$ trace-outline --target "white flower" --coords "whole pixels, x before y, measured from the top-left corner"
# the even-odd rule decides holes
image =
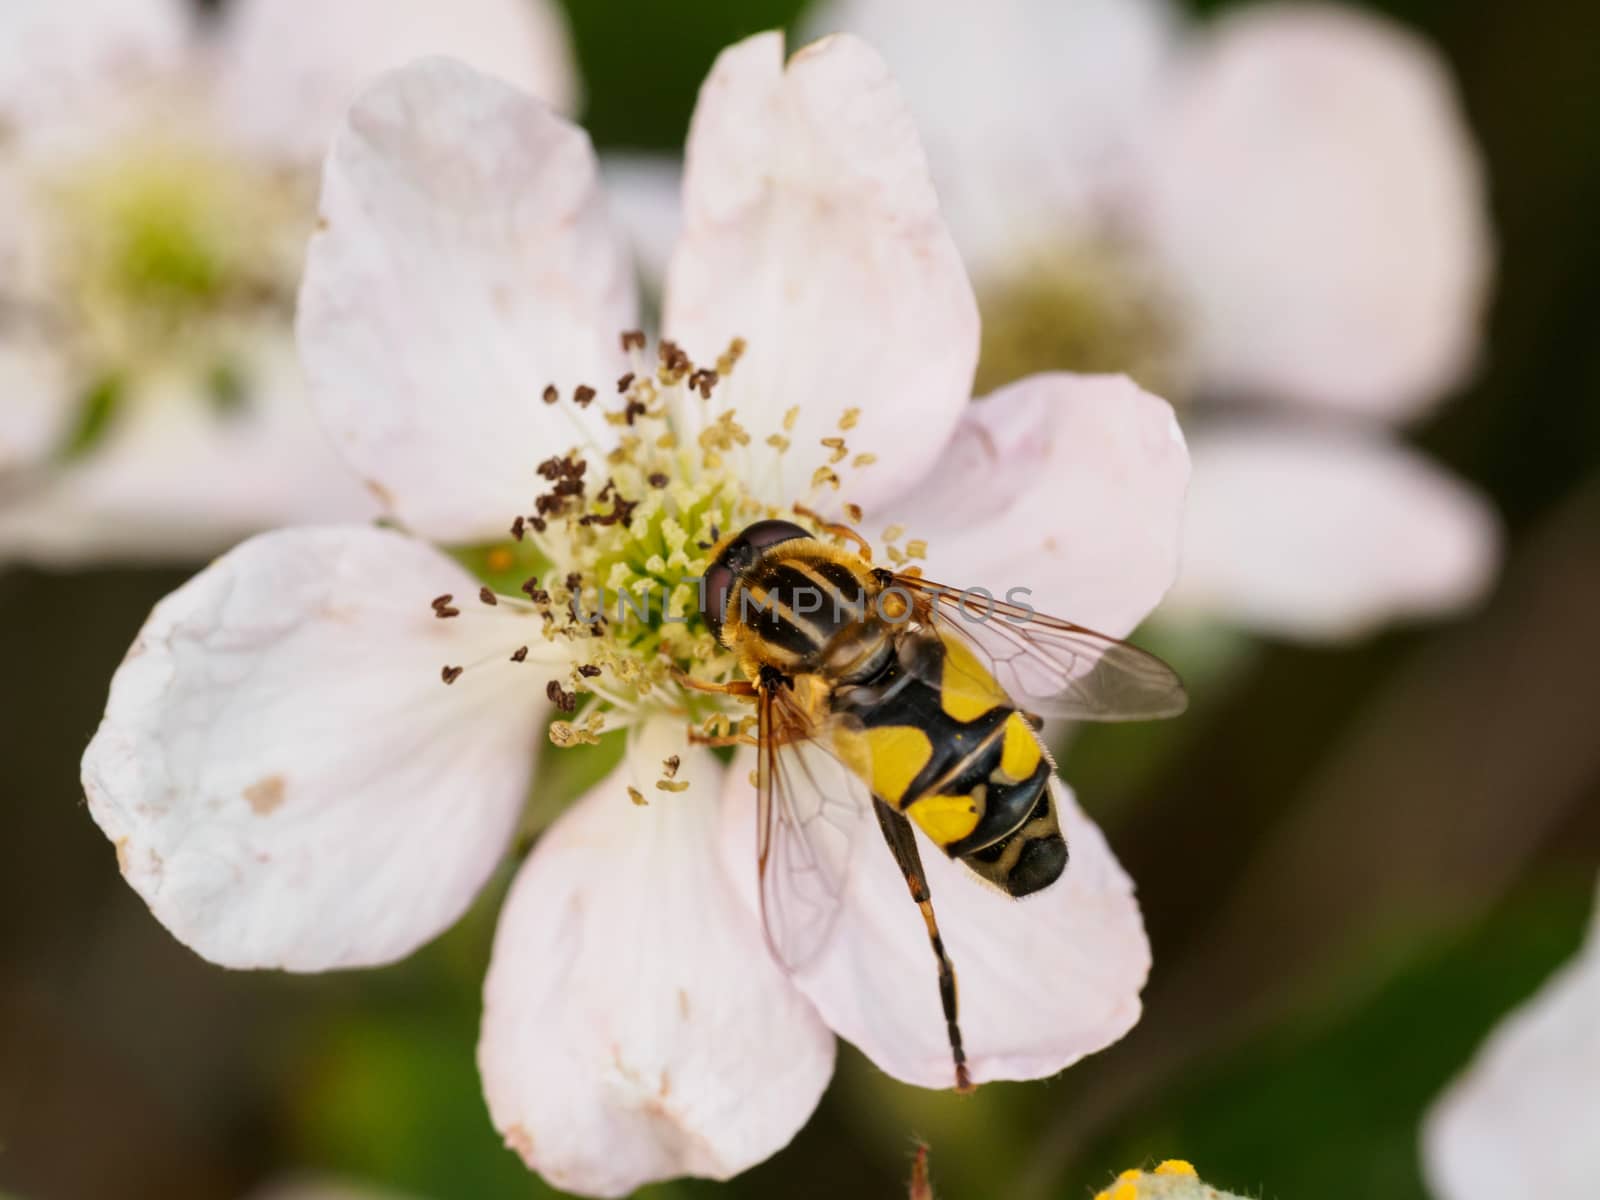
[[[974,273],[986,321],[985,373],[1006,379],[1024,365],[1126,370],[1193,399],[1184,411],[1195,463],[1193,507],[1186,520],[1184,573],[1163,613],[1216,615],[1271,634],[1314,640],[1356,636],[1391,620],[1445,613],[1474,601],[1491,581],[1498,558],[1498,524],[1483,498],[1399,440],[1388,427],[1426,414],[1473,366],[1493,258],[1480,164],[1445,65],[1422,41],[1379,18],[1323,4],[1254,4],[1192,31],[1163,0],[1009,0],[976,6],[956,0],[834,0],[812,16],[812,29],[856,31],[881,46],[919,118],[952,228]]]
[[[390,74],[359,101],[333,144],[301,299],[300,340],[313,397],[339,448],[410,533],[348,527],[272,532],[241,545],[159,605],[115,678],[105,720],[83,762],[89,803],[131,882],[173,934],[217,963],[313,970],[398,959],[454,922],[504,855],[529,788],[551,696],[567,709],[549,739],[567,745],[626,728],[624,762],[544,832],[505,902],[487,985],[479,1062],[494,1122],[521,1157],[560,1187],[602,1196],[682,1173],[726,1178],[777,1151],[807,1119],[831,1073],[836,1032],[901,1080],[948,1087],[951,1057],[923,924],[885,847],[862,836],[835,938],[811,967],[788,976],[767,951],[755,907],[754,797],[744,762],[729,768],[686,736],[687,710],[706,715],[669,669],[725,679],[735,668],[697,618],[692,585],[715,531],[808,501],[840,512],[851,502],[928,539],[931,576],[1033,588],[1032,603],[1118,635],[1134,627],[1172,581],[1188,459],[1169,406],[1119,377],[1037,376],[968,404],[980,328],[970,287],[940,215],[912,122],[883,63],[858,40],[828,39],[785,60],[775,33],[725,51],[704,86],[688,144],[687,225],[671,261],[660,365],[618,345],[636,318],[626,251],[605,210],[587,137],[514,89],[442,59]],[[1116,1040],[1136,1021],[1149,952],[1131,885],[1097,830],[1057,784],[1072,858],[1063,880],[1023,903],[994,894],[941,854],[925,855],[935,905],[961,980],[961,1021],[975,1080],[1046,1076]],[[620,618],[595,636],[562,615],[565,598],[598,587],[664,591],[690,624]],[[460,545],[507,584],[500,595],[420,538]],[[718,361],[714,380],[684,360]]]
[[[1600,1175],[1600,911],[1581,953],[1494,1030],[1471,1064],[1434,1105],[1425,1123],[1422,1148],[1427,1177],[1436,1200],[1500,1200],[1505,1197],[1576,1197],[1594,1195]]]
[[[377,508],[338,466],[309,412],[292,347],[292,310],[303,248],[314,222],[316,169],[340,114],[366,77],[425,52],[453,52],[509,76],[558,104],[571,103],[575,86],[563,27],[550,0],[477,0],[446,6],[423,0],[243,0],[228,4],[215,29],[200,26],[183,0],[8,0],[0,9],[0,556],[52,561],[197,557],[217,552],[249,533],[294,520],[363,518]]]

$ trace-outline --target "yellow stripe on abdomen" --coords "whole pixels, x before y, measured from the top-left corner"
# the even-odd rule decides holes
[[[835,733],[834,742],[842,760],[868,783],[879,798],[898,808],[912,782],[932,758],[933,748],[927,733],[914,726],[896,725],[857,730],[845,729]]]
[[[1012,712],[1006,721],[1004,731],[999,770],[1006,780],[1013,783],[1019,783],[1031,777],[1042,759],[1042,752],[1034,731],[1020,713]]]
[[[1008,697],[986,668],[960,638],[941,634],[945,654],[939,695],[943,711],[956,722],[968,723],[998,707],[1009,704]]]
[[[946,848],[968,836],[977,826],[980,816],[980,806],[973,795],[928,795],[915,800],[904,810],[936,844]]]

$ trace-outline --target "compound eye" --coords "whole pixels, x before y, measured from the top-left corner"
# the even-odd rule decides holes
[[[723,561],[719,560],[707,570],[701,584],[700,592],[701,602],[700,615],[714,636],[720,640],[723,618],[734,577],[733,570]]]
[[[756,551],[760,551],[787,540],[806,538],[812,536],[805,529],[791,522],[773,519],[769,519],[754,523],[741,532],[739,539]]]

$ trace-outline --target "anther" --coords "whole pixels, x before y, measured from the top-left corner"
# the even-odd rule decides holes
[[[602,668],[598,666],[590,664],[583,664],[578,667],[578,672],[582,677],[589,678],[597,677],[602,674]]]
[[[620,335],[621,349],[625,352],[636,349],[643,349],[646,344],[646,336],[642,330],[630,330],[624,332]]]
[[[490,606],[498,606],[498,601],[496,595],[489,587],[485,586],[480,588],[479,597],[481,603]]]
[[[524,662],[527,658],[528,650],[528,646],[521,646],[511,654],[510,661],[518,663]]]
[[[669,476],[662,472],[653,472],[647,478],[650,485],[658,489],[665,488],[670,481]]]
[[[637,806],[648,806],[648,801],[644,795],[634,787],[630,786],[627,789],[627,793],[631,802]]]
[[[552,405],[558,402],[559,396],[558,390],[554,384],[549,384],[543,389],[542,396],[544,403]]]
[[[663,769],[667,779],[675,778],[677,772],[681,764],[681,757],[675,753],[663,761]]]
[[[447,593],[432,599],[430,606],[435,616],[442,619],[459,616],[460,610],[452,606],[451,602],[453,598],[452,594]]]
[[[636,377],[634,372],[630,371],[622,375],[617,382],[617,390],[621,395],[626,393]]]
[[[860,506],[854,503],[846,503],[843,507],[844,515],[853,523],[858,524],[862,522],[864,514]]]
[[[852,465],[856,468],[864,468],[871,465],[877,461],[876,455],[869,453],[862,453],[855,456]]]
[[[464,669],[462,666],[453,666],[447,665],[441,669],[441,677],[443,682],[447,685],[453,684],[462,674]]]
[[[577,698],[575,693],[567,691],[561,687],[559,681],[551,680],[547,686],[547,697],[562,712],[572,712],[576,709]]]
[[[838,426],[841,431],[847,431],[855,427],[858,422],[861,411],[859,407],[846,408],[839,421]]]
[[[520,542],[524,537],[526,526],[525,518],[519,515],[514,520],[510,528],[510,532],[514,539]]]

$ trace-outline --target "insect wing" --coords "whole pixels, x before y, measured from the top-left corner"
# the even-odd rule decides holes
[[[1040,716],[1103,722],[1156,719],[1178,715],[1187,707],[1187,697],[1179,677],[1165,662],[1130,644],[1064,620],[984,596],[975,596],[916,577],[896,576],[895,584],[928,599],[927,610],[936,629],[963,639],[992,670],[994,678],[1018,707]]]
[[[768,944],[777,960],[789,971],[798,970],[813,959],[828,941],[842,905],[853,847],[871,802],[869,785],[831,752],[828,729],[801,713],[781,686],[763,692],[760,702],[758,789],[758,865],[762,914]]]

